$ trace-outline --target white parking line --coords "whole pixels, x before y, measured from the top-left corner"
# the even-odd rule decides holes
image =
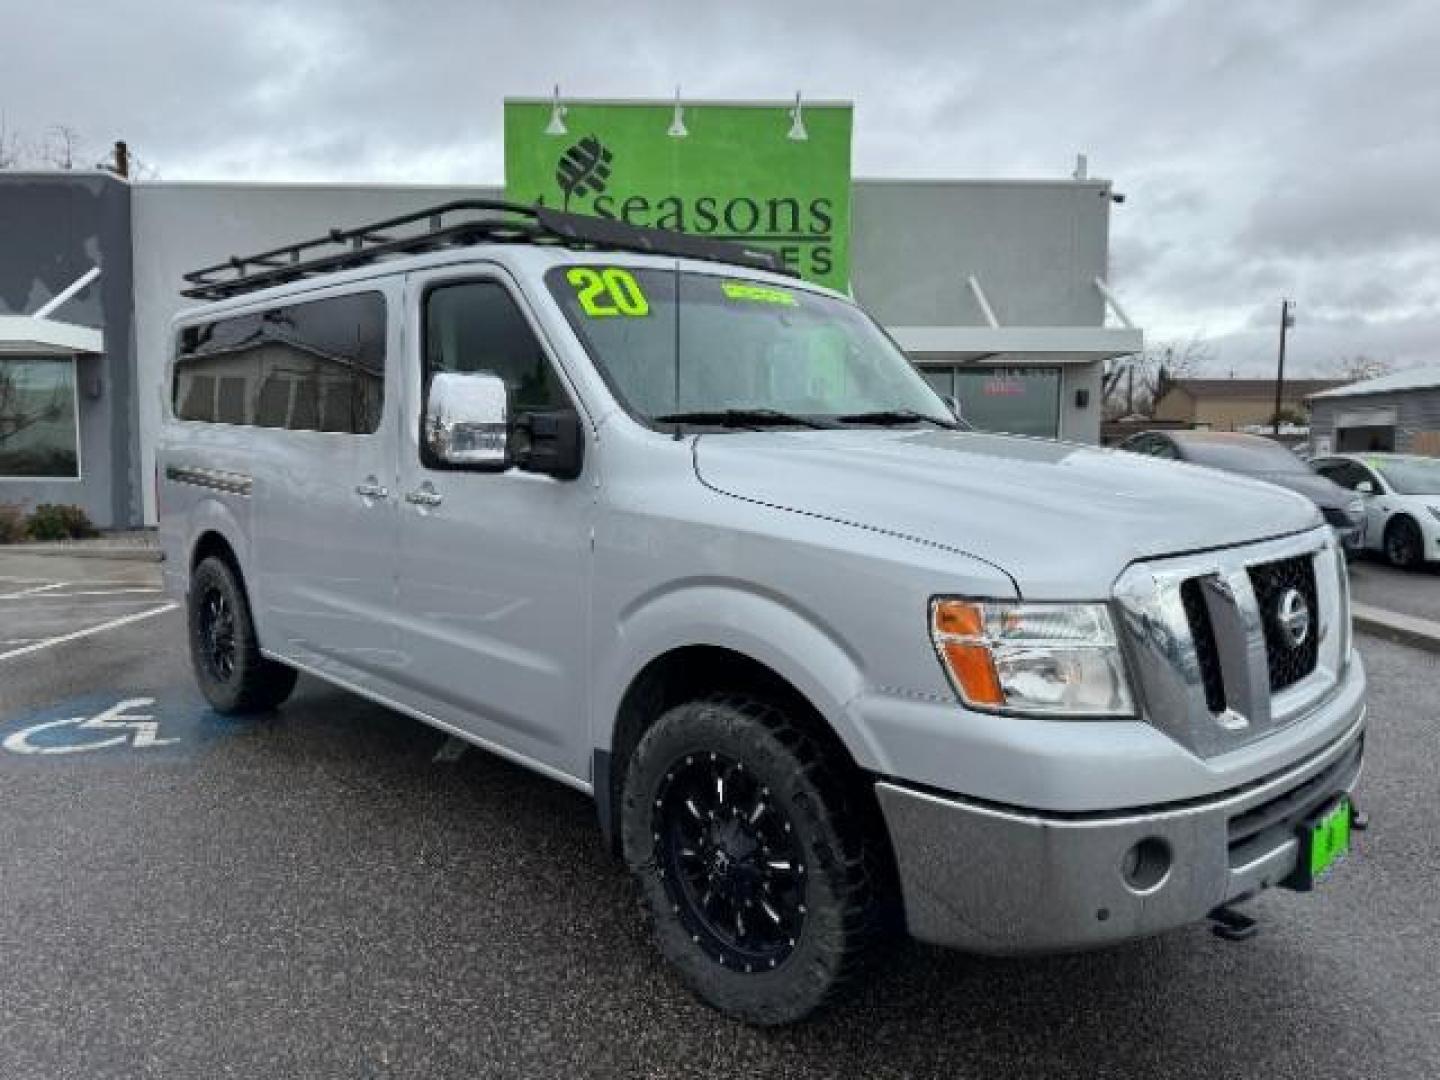
[[[62,588],[68,583],[63,581],[37,585],[10,594],[0,594],[0,600],[16,599]]]
[[[66,599],[74,597],[98,597],[137,594],[154,594],[163,593],[164,589],[160,587],[136,587],[101,590],[77,590],[63,593],[53,592],[45,592],[39,595],[33,595],[41,590],[4,595],[0,595],[0,600],[24,598],[29,599]]]
[[[47,648],[83,638],[171,611],[181,606],[176,602],[170,602],[159,607],[129,615],[78,631],[32,643],[6,652],[0,652],[0,661],[25,655]]]
[[[132,586],[142,583],[134,577],[124,579],[97,579],[87,578],[82,581],[71,582],[71,584],[84,585],[111,585]],[[53,584],[53,579],[40,579],[6,576],[0,575],[0,583],[7,585],[28,585]]]

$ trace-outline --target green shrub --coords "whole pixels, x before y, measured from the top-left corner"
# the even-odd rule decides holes
[[[26,535],[25,515],[22,507],[15,504],[0,504],[0,544],[16,543],[24,539]]]
[[[31,538],[38,541],[54,541],[83,538],[97,535],[97,531],[84,511],[79,506],[54,504],[41,504],[36,506],[29,519],[28,532]]]

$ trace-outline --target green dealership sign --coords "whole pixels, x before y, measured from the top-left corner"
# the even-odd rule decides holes
[[[551,101],[507,100],[505,104],[505,162],[507,199],[546,206],[774,249],[804,278],[845,291],[849,282],[851,105],[804,105],[798,118],[788,105],[706,104],[567,102],[560,108]]]

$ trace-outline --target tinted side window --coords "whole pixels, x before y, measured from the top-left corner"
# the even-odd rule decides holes
[[[1362,465],[1351,462],[1350,466],[1353,482],[1348,486],[1357,487],[1362,482],[1369,481],[1377,494],[1385,490],[1378,478],[1371,470]]]
[[[181,419],[276,428],[367,434],[377,429],[383,409],[386,317],[383,295],[369,292],[288,305],[184,329],[181,336],[173,390],[176,415]]]
[[[1322,463],[1316,467],[1316,471],[1343,487],[1353,490],[1364,480],[1371,479],[1368,473],[1361,467],[1349,461],[1340,460]]]
[[[519,307],[504,287],[497,282],[479,281],[436,287],[427,294],[425,308],[425,332],[426,378],[437,372],[473,373],[488,372],[501,376],[508,388],[513,412],[558,410],[571,408],[569,398]]]

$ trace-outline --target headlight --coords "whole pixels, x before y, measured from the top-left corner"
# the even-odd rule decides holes
[[[1135,715],[1125,670],[1108,607],[1097,603],[1038,603],[936,599],[931,606],[931,633],[936,650],[957,694],[966,705],[982,710],[1023,715],[1074,716],[1108,716]]]

